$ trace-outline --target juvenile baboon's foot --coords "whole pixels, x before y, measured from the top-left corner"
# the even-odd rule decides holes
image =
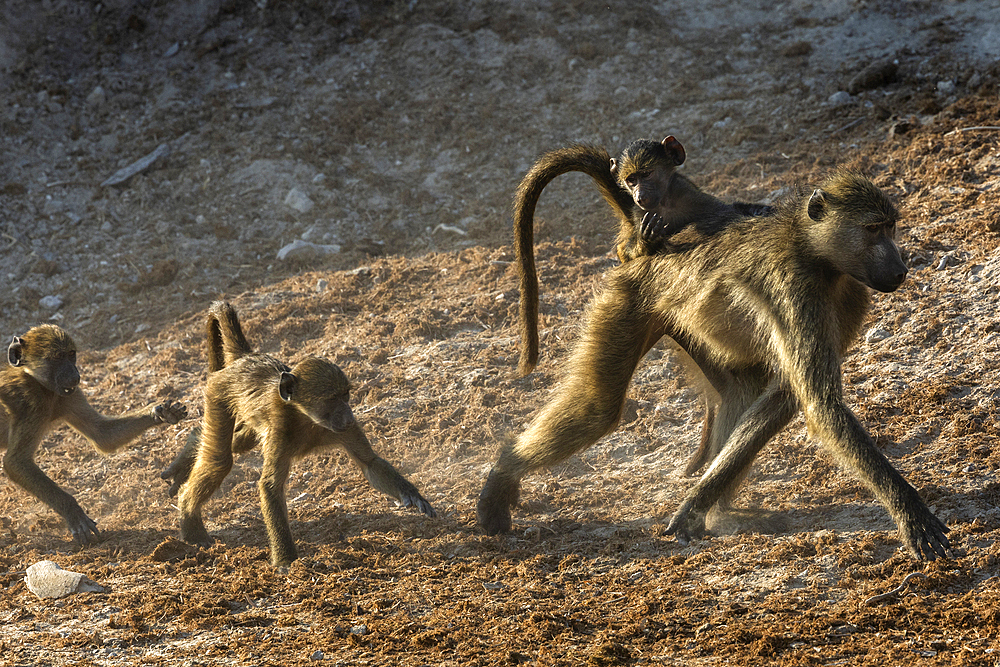
[[[511,479],[495,470],[492,470],[480,495],[477,506],[477,520],[488,536],[511,531],[512,526],[511,509],[519,501],[519,481]]]
[[[161,479],[172,480],[168,492],[170,497],[176,496],[179,490],[189,477],[197,457],[197,452],[201,431],[201,425],[194,428],[188,436],[185,445],[168,467],[160,473]]]
[[[97,542],[101,539],[101,535],[94,520],[92,520],[74,501],[74,506],[70,508],[64,517],[75,543],[81,545],[91,544]]]
[[[414,488],[408,489],[401,489],[399,495],[399,501],[402,506],[407,507],[413,507],[417,509],[425,515],[433,518],[437,516],[436,512],[428,501]]]
[[[898,530],[902,543],[916,559],[932,561],[939,557],[946,558],[950,556],[950,542],[944,533],[950,532],[948,527],[921,504],[910,516],[899,522]]]
[[[214,541],[208,533],[204,526],[202,519],[198,516],[182,517],[180,535],[183,541],[191,544],[195,544],[204,547],[210,547]]]
[[[665,532],[669,535],[674,535],[680,544],[687,545],[692,538],[701,538],[705,533],[706,512],[695,507],[694,499],[687,499],[679,508],[673,516]]]
[[[153,410],[153,414],[157,423],[161,423],[176,424],[187,416],[187,407],[179,402],[169,401],[168,402],[155,406]]]

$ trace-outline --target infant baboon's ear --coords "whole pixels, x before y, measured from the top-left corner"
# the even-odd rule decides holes
[[[291,372],[282,372],[280,377],[279,386],[279,394],[284,401],[289,401],[294,393],[298,380]]]

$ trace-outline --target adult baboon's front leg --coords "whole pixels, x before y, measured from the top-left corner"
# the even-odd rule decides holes
[[[791,392],[775,383],[770,386],[746,411],[716,459],[687,496],[673,516],[666,530],[666,534],[674,534],[681,543],[687,543],[691,537],[701,536],[705,530],[705,517],[713,505],[722,500],[731,498],[744,478],[757,455],[767,442],[785,427],[797,411],[798,404]]]

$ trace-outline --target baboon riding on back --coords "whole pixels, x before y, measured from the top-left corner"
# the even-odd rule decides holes
[[[914,488],[890,465],[843,399],[841,364],[845,353],[858,336],[870,304],[870,289],[892,293],[908,273],[893,240],[898,212],[887,196],[868,179],[843,169],[833,174],[815,192],[790,199],[768,216],[742,218],[683,252],[638,257],[608,272],[602,289],[588,308],[580,337],[569,356],[559,388],[513,445],[504,447],[481,493],[477,512],[480,525],[490,534],[511,530],[511,508],[518,501],[520,480],[531,471],[554,464],[586,448],[616,428],[625,401],[627,389],[639,361],[662,336],[670,336],[691,355],[719,391],[721,401],[715,425],[713,462],[675,513],[666,530],[682,541],[704,533],[706,513],[714,506],[724,507],[734,496],[760,449],[802,409],[810,433],[860,478],[892,515],[904,545],[917,559],[948,555],[947,527],[931,513]]]

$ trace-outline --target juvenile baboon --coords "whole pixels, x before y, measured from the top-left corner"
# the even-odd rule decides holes
[[[102,453],[112,453],[136,438],[147,429],[163,423],[175,424],[186,416],[186,406],[170,401],[133,411],[119,417],[107,417],[96,412],[79,389],[80,376],[76,364],[76,347],[70,336],[58,326],[45,324],[35,327],[20,337],[14,337],[8,348],[9,365],[0,372],[0,422],[0,448],[4,449],[3,467],[9,479],[48,505],[65,520],[76,542],[83,544],[101,539],[96,524],[82,509],[73,497],[62,489],[34,463],[35,453],[44,436],[55,426],[64,422],[85,437]]]
[[[893,239],[898,212],[885,194],[866,178],[844,169],[833,174],[815,192],[790,199],[769,216],[741,219],[685,251],[636,258],[609,272],[603,290],[588,307],[583,331],[565,367],[565,376],[556,393],[512,446],[504,447],[481,493],[477,509],[479,523],[489,535],[511,529],[510,509],[518,500],[520,480],[531,471],[554,464],[589,446],[616,427],[633,372],[641,358],[662,335],[669,335],[692,354],[707,373],[725,373],[715,430],[727,436],[724,447],[672,517],[667,530],[682,542],[704,532],[707,511],[733,497],[759,450],[802,409],[810,433],[871,489],[896,522],[902,542],[915,557],[931,559],[949,554],[948,530],[881,453],[843,399],[841,365],[843,355],[857,337],[869,307],[870,289],[892,293],[908,273]]]
[[[262,512],[269,539],[272,564],[283,568],[298,557],[290,529],[285,498],[285,488],[292,460],[325,446],[343,447],[373,487],[397,499],[403,506],[411,506],[432,517],[437,514],[414,486],[374,452],[348,405],[350,383],[339,367],[323,359],[309,356],[291,368],[269,355],[253,352],[244,336],[236,312],[228,303],[218,302],[212,305],[206,326],[209,346],[209,374],[206,390],[203,422],[193,445],[187,444],[163,476],[174,477],[174,485],[180,484],[181,539],[206,546],[212,543],[201,518],[201,507],[218,488],[233,466],[233,455],[262,445],[263,465],[258,485]]]
[[[684,162],[686,154],[682,145],[671,135],[661,141],[637,140],[628,145],[617,158],[611,158],[605,149],[586,145],[575,145],[546,153],[538,159],[519,184],[513,205],[513,224],[521,293],[520,304],[521,350],[518,374],[527,375],[532,371],[538,360],[538,280],[534,257],[533,237],[535,208],[545,186],[559,175],[575,171],[585,173],[594,180],[603,198],[612,209],[619,222],[616,249],[622,263],[640,256],[681,250],[720,230],[737,218],[749,215],[763,215],[770,211],[769,206],[739,202],[728,204],[703,191],[675,169]]]

